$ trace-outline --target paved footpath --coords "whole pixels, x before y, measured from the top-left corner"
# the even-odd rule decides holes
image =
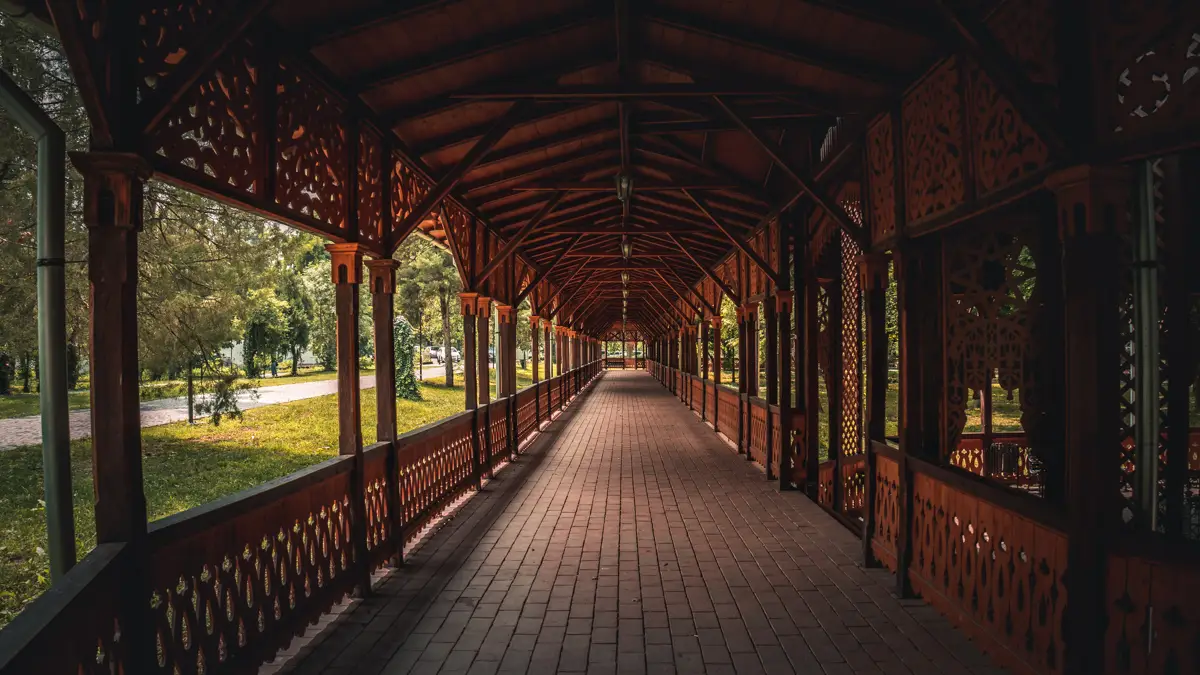
[[[248,392],[238,394],[239,407],[244,410],[270,405],[317,397],[337,393],[336,378],[320,381],[259,387],[257,399]],[[27,445],[41,444],[41,423],[39,415],[0,420],[0,450]],[[143,402],[141,406],[141,426],[145,428],[187,420],[187,397],[179,397]],[[69,412],[69,426],[72,440],[90,437],[90,410],[83,409]],[[423,374],[425,379],[444,376],[444,367],[425,367]],[[360,388],[367,389],[375,387],[375,376],[360,376]],[[197,399],[197,403],[205,398],[201,394]]]
[[[337,392],[337,379],[310,382],[259,387],[257,399],[248,392],[242,392],[238,394],[239,407],[243,410],[332,394]],[[41,444],[41,424],[40,415],[0,420],[0,450],[25,445]],[[179,397],[143,402],[140,407],[142,428],[187,420],[187,397]],[[91,436],[90,410],[84,409],[69,412],[69,426],[72,440]],[[366,389],[375,387],[375,376],[360,376],[360,387]],[[203,394],[197,397],[197,404],[205,398]]]
[[[1002,673],[967,638],[920,600],[899,600],[892,595],[893,578],[884,570],[862,570],[860,541],[799,492],[781,493],[645,372],[608,371],[595,388],[573,404],[522,456],[410,555],[407,565],[386,576],[372,597],[355,601],[296,653],[264,667],[263,672],[389,675],[412,673],[757,673],[975,675]]]

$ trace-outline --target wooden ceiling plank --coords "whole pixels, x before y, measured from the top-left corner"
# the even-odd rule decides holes
[[[296,40],[305,50],[389,23],[436,10],[459,1],[460,0],[403,0],[383,2],[348,13],[345,17],[332,20],[324,20],[297,35]]]
[[[677,238],[673,236],[671,238],[687,258],[721,289],[732,301],[736,303],[740,302],[740,297],[722,280],[708,267],[699,262]]]
[[[839,54],[801,41],[784,39],[758,31],[711,19],[702,15],[674,8],[667,8],[645,11],[644,16],[652,22],[696,35],[725,42],[756,51],[766,53],[834,73],[893,88],[902,86],[908,82],[904,74],[886,67],[844,54]]]
[[[350,84],[355,91],[360,92],[393,83],[509,49],[592,23],[601,16],[594,7],[586,7],[582,9],[564,14],[521,23],[512,27],[463,41],[456,41],[452,45],[434,53],[417,55],[402,61],[386,64],[370,70],[352,80]]]

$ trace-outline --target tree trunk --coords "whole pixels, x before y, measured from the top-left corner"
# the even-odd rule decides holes
[[[27,352],[22,359],[23,364],[22,368],[23,388],[23,392],[27,394],[31,392],[31,379],[32,363],[30,355]]]
[[[292,359],[291,374],[294,378],[298,373],[298,366],[302,351],[297,345],[293,345],[292,350]]]
[[[443,349],[445,369],[445,383],[447,387],[454,387],[453,370],[453,361],[451,341],[451,328],[449,312],[449,300],[446,294],[442,294],[440,298],[440,308],[442,321],[443,335]]]

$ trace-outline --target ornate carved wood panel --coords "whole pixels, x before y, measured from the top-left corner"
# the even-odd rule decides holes
[[[1099,131],[1108,141],[1123,142],[1197,126],[1196,110],[1200,108],[1200,5],[1170,0],[1115,0],[1098,6],[1097,19],[1099,54],[1095,85]]]
[[[867,164],[872,241],[882,241],[895,233],[896,227],[895,183],[895,148],[893,123],[891,114],[883,114],[869,126],[866,137],[867,151]]]
[[[899,520],[898,495],[900,476],[898,463],[890,458],[879,454],[874,454],[875,468],[875,492],[873,506],[873,514],[874,534],[872,542],[872,550],[877,558],[889,569],[894,572],[896,568],[896,539],[901,527]]]
[[[393,483],[388,472],[388,445],[378,445],[364,453],[364,505],[363,516],[365,523],[366,543],[371,571],[387,565],[396,551],[396,543],[392,536],[390,524],[392,515],[390,511],[388,497]]]
[[[183,519],[151,533],[153,591],[149,601],[155,632],[157,664],[161,672],[186,674],[254,667],[290,641],[291,637],[351,590],[354,580],[348,571],[355,558],[351,543],[350,472],[352,461],[340,457],[315,468],[312,482],[304,481],[302,490],[279,496],[255,509],[216,513],[211,525],[195,533],[193,519]]]
[[[973,61],[968,61],[966,67],[968,82],[967,103],[972,142],[971,147],[976,194],[982,196],[1008,185],[1046,165],[1049,159],[1048,148],[1006,97],[1002,95],[990,77]]]
[[[181,0],[150,2],[142,0],[138,18],[138,81],[139,99],[146,100],[170,74],[196,47],[204,47],[195,43],[204,38],[205,32],[225,10],[229,0]]]
[[[146,151],[172,165],[181,175],[193,174],[196,180],[214,182],[230,190],[250,197],[262,195],[266,161],[264,155],[265,125],[259,67],[253,60],[253,47],[248,41],[240,41],[231,46],[206,77],[202,77],[146,138]]]
[[[384,224],[384,198],[385,182],[384,147],[382,137],[371,129],[360,129],[357,150],[358,154],[357,163],[358,233],[360,241],[380,245],[386,235]]]
[[[1056,25],[1053,3],[1048,0],[1007,0],[988,18],[987,25],[997,41],[1022,67],[1031,83],[1042,86],[1050,94],[1059,81],[1057,52]]]
[[[462,495],[471,485],[473,414],[467,411],[427,429],[424,433],[402,437],[397,443],[397,461],[399,468],[398,488],[400,492],[405,543],[415,539],[437,514],[441,507]]]
[[[949,58],[931,71],[923,81],[907,94],[902,104],[903,137],[907,221],[911,223],[945,211],[962,203],[967,198],[963,167],[964,135],[959,88],[961,70],[958,58]]]
[[[966,406],[973,393],[990,387],[995,374],[1000,386],[1009,393],[1032,388],[1034,374],[1026,365],[1032,354],[1031,332],[1040,302],[1036,277],[1037,239],[1029,227],[1017,225],[1012,227],[991,226],[947,236],[944,244],[945,350],[946,377],[945,388],[947,418],[944,448],[957,449],[966,421]],[[1027,397],[1022,396],[1022,406],[1028,406]]]
[[[1063,673],[1063,612],[1066,605],[1066,537],[1055,530],[960,491],[925,474],[917,473],[914,478],[911,580],[915,590],[975,638],[1003,664],[1018,666],[1046,673]]]
[[[862,297],[858,267],[861,250],[849,235],[843,231],[841,235],[841,298],[842,304],[840,334],[840,346],[842,367],[841,378],[841,408],[839,417],[841,446],[839,456],[850,457],[863,454],[862,413],[863,409],[862,318]]]
[[[340,231],[345,230],[347,219],[348,153],[350,149],[347,138],[343,111],[330,95],[300,70],[281,63],[278,71],[276,142],[277,184],[275,200],[283,208],[326,224]]]

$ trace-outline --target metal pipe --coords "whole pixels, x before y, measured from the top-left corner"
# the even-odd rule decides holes
[[[65,276],[65,172],[66,150],[64,133],[36,102],[0,69],[0,102],[16,122],[37,141],[38,153],[37,184],[37,224],[36,229],[39,384],[47,531],[51,578],[57,581],[76,563],[70,460],[70,442],[67,402]]]

